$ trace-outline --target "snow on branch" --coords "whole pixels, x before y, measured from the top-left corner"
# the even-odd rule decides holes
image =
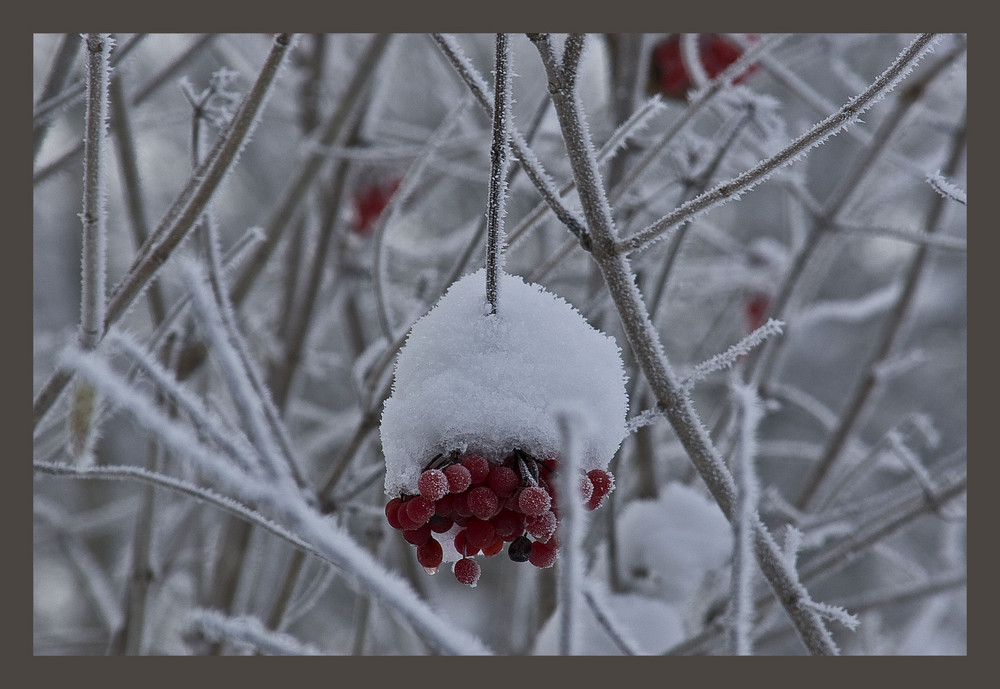
[[[246,616],[230,617],[209,609],[198,609],[191,614],[190,626],[192,631],[196,631],[209,640],[215,642],[225,641],[247,646],[269,655],[294,656],[309,655],[323,655],[323,652],[314,646],[300,641],[289,634],[276,632],[266,628],[258,618]]]
[[[967,205],[967,195],[966,191],[947,180],[939,170],[926,178],[926,180],[934,189],[938,193],[945,198],[953,200],[963,205]]]

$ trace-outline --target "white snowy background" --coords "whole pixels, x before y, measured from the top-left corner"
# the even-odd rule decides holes
[[[107,128],[101,144],[104,260],[87,279],[87,243],[82,238],[87,42],[49,34],[34,37],[33,364],[35,385],[33,650],[37,654],[664,654],[800,654],[808,652],[745,542],[756,511],[831,643],[843,654],[966,654],[966,37],[943,33],[909,62],[902,82],[881,91],[861,118],[796,149],[794,143],[869,89],[919,38],[912,34],[732,36],[754,54],[752,71],[736,87],[706,80],[684,100],[657,95],[651,55],[667,34],[587,37],[578,70],[578,92],[618,237],[629,238],[792,147],[794,160],[635,249],[627,255],[655,337],[741,497],[731,524],[652,394],[597,265],[544,203],[522,161],[558,189],[574,179],[539,52],[524,35],[511,35],[512,120],[532,155],[512,163],[499,326],[482,312],[491,122],[455,64],[492,99],[493,35],[302,35],[288,48],[248,136],[197,223],[96,346],[80,346],[81,295],[95,290],[109,302],[178,196],[250,90],[275,43],[270,35],[115,35]],[[581,466],[610,468],[617,488],[600,510],[574,513],[581,532],[550,570],[482,556],[478,587],[459,585],[447,567],[429,577],[383,514],[384,504],[436,453],[456,444],[499,452],[516,439],[539,451],[578,448]],[[62,370],[72,377],[40,415],[38,397]],[[396,190],[379,216],[361,202],[376,188]],[[561,202],[568,215],[585,218],[577,193],[567,190]],[[688,66],[699,46],[682,38]],[[557,422],[575,418],[568,441]]]

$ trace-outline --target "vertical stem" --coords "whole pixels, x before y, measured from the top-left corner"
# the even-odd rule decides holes
[[[498,293],[498,274],[502,268],[503,222],[507,179],[510,101],[510,86],[508,77],[509,55],[509,42],[506,33],[497,33],[496,41],[495,75],[491,154],[491,169],[487,210],[487,248],[486,267],[487,281],[486,292],[491,314],[497,313]]]
[[[54,97],[64,89],[72,70],[81,42],[81,36],[77,33],[69,33],[64,35],[58,48],[41,94],[37,103],[43,103]],[[37,157],[39,151],[52,122],[50,118],[33,124],[33,156]]]

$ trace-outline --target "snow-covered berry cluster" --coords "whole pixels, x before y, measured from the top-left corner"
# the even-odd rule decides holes
[[[472,586],[477,584],[481,570],[474,558],[478,553],[491,558],[506,548],[509,558],[515,562],[528,562],[539,568],[551,567],[555,562],[559,545],[559,511],[554,475],[558,468],[558,458],[538,459],[516,448],[501,463],[492,463],[481,455],[453,453],[435,458],[419,476],[417,494],[394,497],[386,504],[385,513],[389,525],[402,532],[403,538],[416,548],[417,560],[429,574],[435,574],[444,559],[443,542],[452,545],[459,556],[453,570],[458,582]],[[597,509],[614,487],[613,475],[601,469],[593,469],[579,477],[580,499],[588,510]]]

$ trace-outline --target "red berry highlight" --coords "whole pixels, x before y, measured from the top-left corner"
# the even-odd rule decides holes
[[[436,469],[430,469],[423,472],[418,479],[418,488],[420,495],[433,502],[438,500],[448,493],[450,488],[448,479],[442,470]]]
[[[470,558],[463,558],[456,562],[453,570],[457,580],[461,583],[472,587],[476,586],[481,573],[480,565],[474,560]]]
[[[518,497],[518,505],[522,513],[529,516],[534,516],[542,514],[548,511],[551,506],[551,497],[542,487],[532,486],[521,490]]]
[[[472,483],[472,479],[471,474],[467,468],[460,464],[455,464],[446,468],[443,472],[447,477],[449,485],[449,492],[455,494],[462,493],[468,489]]]

